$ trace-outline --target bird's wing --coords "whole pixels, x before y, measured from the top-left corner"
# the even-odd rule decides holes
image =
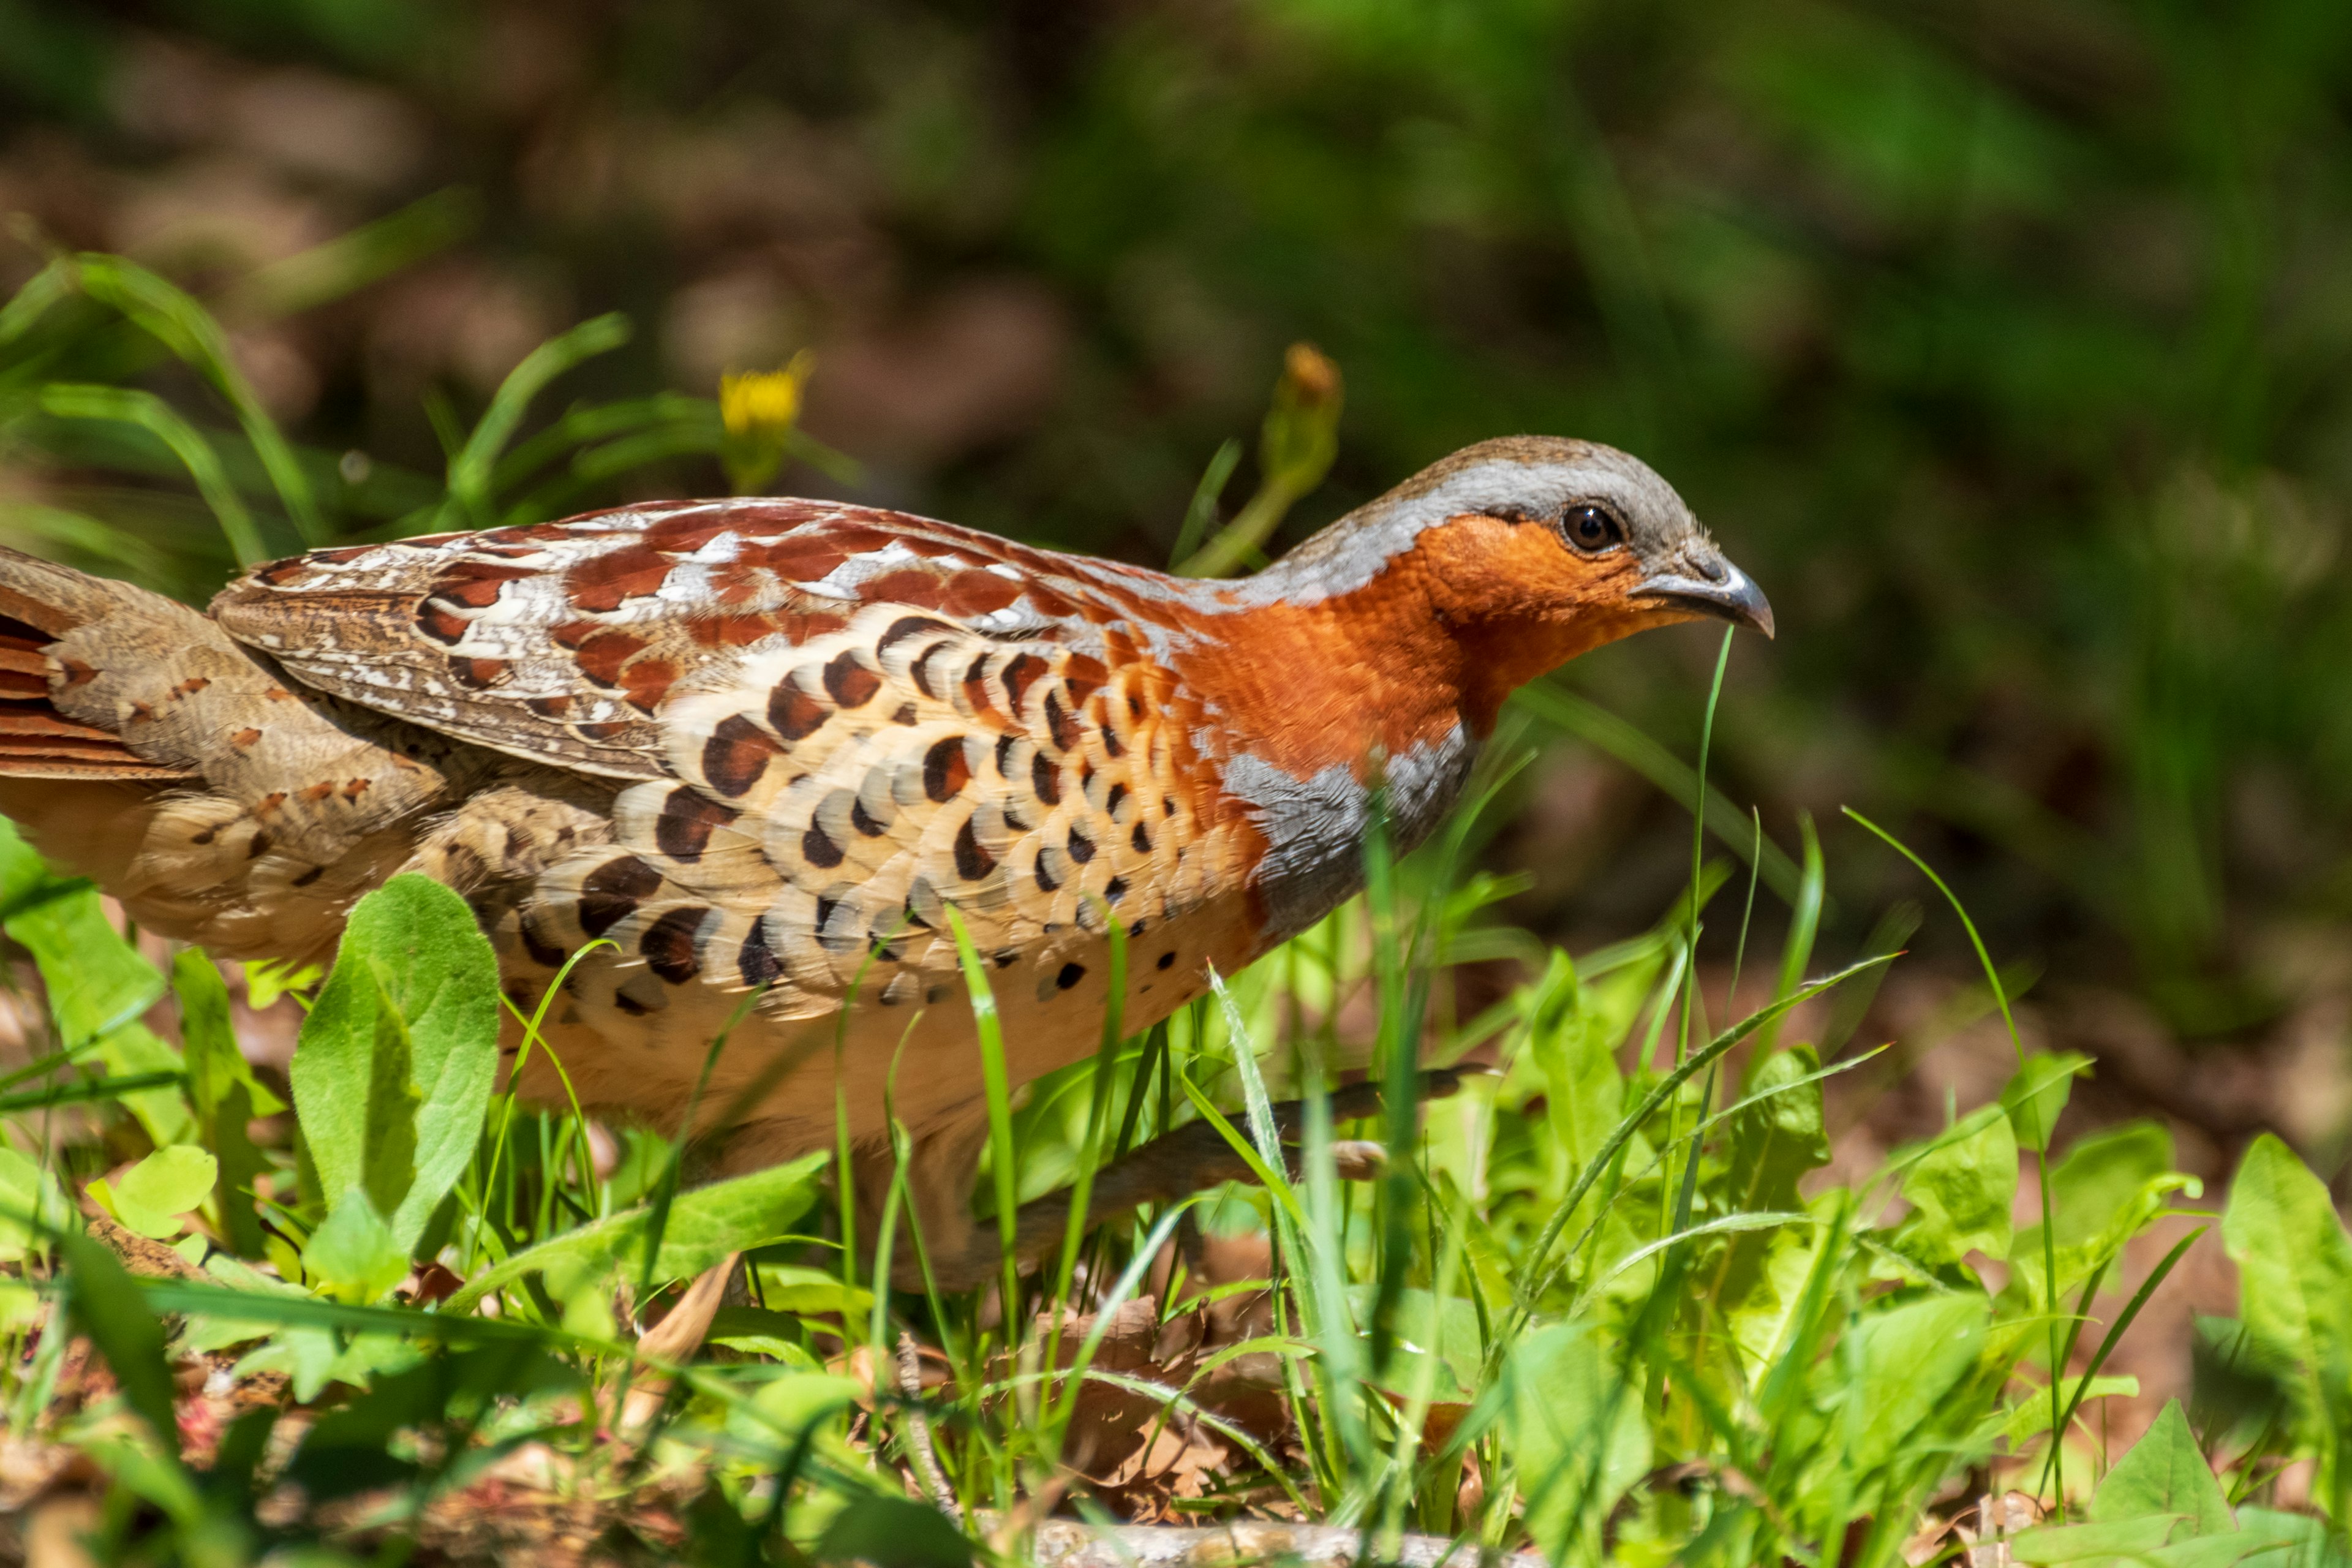
[[[749,649],[798,645],[838,632],[866,606],[893,603],[988,632],[1050,637],[1072,618],[1069,600],[1051,588],[1053,558],[983,534],[893,512],[817,501],[721,500],[626,507],[560,522],[325,550],[258,567],[223,592],[211,609],[232,637],[273,658],[300,682],[431,729],[525,759],[626,779],[664,775],[665,707],[673,693],[730,666]]]

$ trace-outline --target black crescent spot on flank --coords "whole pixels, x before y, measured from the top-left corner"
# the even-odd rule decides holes
[[[640,902],[661,886],[661,875],[651,866],[634,856],[622,856],[601,865],[583,878],[575,913],[583,931],[593,937],[601,936],[633,912]]]
[[[1067,833],[1067,851],[1073,860],[1082,865],[1091,861],[1096,852],[1095,843],[1080,829],[1074,824]]]
[[[976,881],[986,876],[995,864],[994,858],[978,842],[974,823],[968,817],[954,841],[954,859],[959,875],[967,881]]]
[[[965,755],[963,736],[952,735],[934,742],[926,752],[923,763],[923,780],[926,795],[936,804],[944,804],[960,793],[970,780],[971,771]]]
[[[832,710],[814,695],[803,690],[788,678],[772,689],[768,707],[770,723],[786,742],[797,742],[813,733],[827,721]]]
[[[1062,967],[1055,978],[1055,984],[1058,989],[1066,991],[1074,987],[1085,978],[1086,968],[1077,963],[1068,963]]]
[[[639,940],[639,948],[653,973],[672,984],[683,984],[696,977],[701,967],[695,937],[710,910],[704,907],[697,906],[669,910],[649,926]]]
[[[881,678],[859,662],[854,650],[845,650],[824,666],[822,679],[827,690],[843,710],[860,708],[880,689]]]
[[[701,774],[715,791],[732,798],[747,794],[763,774],[771,760],[781,753],[781,748],[751,721],[740,714],[730,715],[719,722],[705,743],[701,757]]]
[[[845,858],[843,849],[817,825],[813,823],[803,835],[801,847],[803,858],[813,866],[827,869],[839,866]]]
[[[705,852],[713,831],[736,820],[736,813],[690,788],[682,787],[670,791],[655,823],[656,846],[664,855],[681,861],[694,862]]]
[[[739,952],[738,966],[745,984],[753,988],[771,984],[782,974],[782,964],[767,942],[763,920],[754,918]]]
[[[877,642],[876,648],[877,653],[887,651],[894,643],[924,631],[952,632],[955,628],[943,622],[925,616],[907,616],[894,621]]]

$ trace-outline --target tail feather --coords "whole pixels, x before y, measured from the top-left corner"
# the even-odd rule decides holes
[[[64,716],[52,702],[52,678],[72,679],[46,651],[62,637],[120,605],[119,588],[60,565],[0,547],[0,778],[172,781],[194,777],[187,770],[141,759],[112,731]]]

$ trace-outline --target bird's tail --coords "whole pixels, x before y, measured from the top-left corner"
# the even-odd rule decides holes
[[[181,617],[201,619],[194,611],[156,595],[0,546],[0,778],[126,781],[166,781],[192,776],[189,769],[139,757],[98,713],[66,714],[58,707],[55,691],[89,677],[89,668],[58,657],[53,647],[68,635],[104,621],[127,616],[168,625]]]

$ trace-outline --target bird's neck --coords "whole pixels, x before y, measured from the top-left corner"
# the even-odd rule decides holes
[[[1287,557],[1250,584],[1249,603],[1215,617],[1214,633],[1185,664],[1187,681],[1222,709],[1233,732],[1252,737],[1252,750],[1268,763],[1301,777],[1339,763],[1364,776],[1370,758],[1396,762],[1461,735],[1475,744],[1491,733],[1503,703],[1520,685],[1634,626],[1598,607],[1538,602],[1518,586],[1529,574],[1511,571],[1510,554],[1525,542],[1511,525],[1484,517],[1459,519],[1431,528],[1381,557],[1355,563],[1328,550],[1302,574]]]

